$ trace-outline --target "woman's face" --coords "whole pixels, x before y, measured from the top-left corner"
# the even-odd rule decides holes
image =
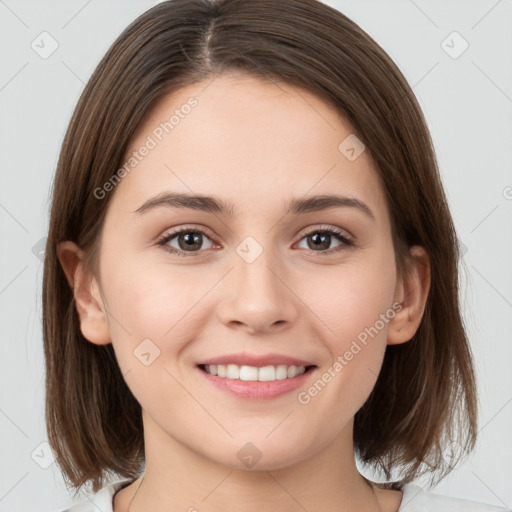
[[[396,304],[397,278],[389,217],[381,184],[364,147],[331,106],[305,90],[243,75],[225,74],[185,88],[161,100],[138,128],[125,159],[130,161],[119,184],[103,195],[112,194],[101,237],[98,278],[110,336],[125,381],[144,410],[145,434],[174,441],[200,455],[232,467],[249,467],[257,459],[257,469],[285,467],[326,448],[341,435],[351,439],[352,418],[368,397],[379,373]],[[272,370],[257,368],[281,362],[278,376],[293,375],[284,358],[294,358],[315,366],[301,376],[273,381],[228,381],[240,387],[226,388],[226,377],[208,375],[197,365],[224,356],[240,366],[246,378],[272,378]],[[186,199],[150,202],[167,194],[206,196],[213,199]],[[312,200],[313,196],[346,197],[342,200]],[[270,354],[276,359],[254,361],[249,359]]]

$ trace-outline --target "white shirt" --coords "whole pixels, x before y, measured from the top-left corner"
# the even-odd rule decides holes
[[[437,494],[431,491],[426,491],[418,485],[409,483],[404,485],[402,489],[403,493],[402,501],[398,512],[512,512],[512,510],[480,503]],[[135,480],[127,478],[104,487],[87,499],[64,510],[54,511],[57,512],[113,512],[113,499],[114,493]]]

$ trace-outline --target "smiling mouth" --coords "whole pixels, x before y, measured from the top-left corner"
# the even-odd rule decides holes
[[[265,382],[281,380],[287,380],[292,379],[310,371],[316,367],[316,365],[301,366],[287,365],[271,365],[260,367],[233,364],[211,365],[199,364],[198,366],[201,370],[210,375],[222,378],[252,382]]]

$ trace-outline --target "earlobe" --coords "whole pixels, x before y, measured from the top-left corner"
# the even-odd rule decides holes
[[[84,267],[83,258],[84,253],[76,244],[70,241],[66,241],[59,244],[57,250],[58,257],[71,289],[72,289],[80,322],[80,329],[84,337],[91,342],[97,344],[107,344],[111,342],[111,339],[106,311],[96,278]]]
[[[388,333],[387,344],[391,345],[404,343],[410,340],[414,335],[419,327],[423,316],[430,287],[431,278],[430,273],[430,260],[426,251],[422,246],[414,246],[410,248],[412,260],[407,273],[399,280],[395,295],[395,301],[401,304],[401,309],[396,314],[389,324]]]

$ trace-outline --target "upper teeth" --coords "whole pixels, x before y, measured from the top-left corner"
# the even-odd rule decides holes
[[[305,372],[305,366],[292,366],[283,365],[259,367],[245,366],[239,366],[235,364],[229,364],[225,365],[205,365],[205,369],[210,374],[232,379],[238,379],[248,381],[269,381],[286,379],[295,377]]]

